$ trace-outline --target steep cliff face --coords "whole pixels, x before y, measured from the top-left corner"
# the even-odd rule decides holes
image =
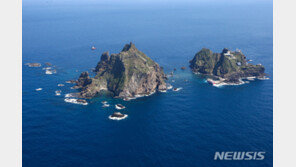
[[[190,62],[190,66],[193,72],[213,76],[220,77],[224,79],[229,82],[238,82],[241,78],[248,77],[263,77],[265,68],[261,65],[254,65],[247,63],[246,57],[244,56],[242,52],[238,51],[231,51],[225,48],[221,53],[214,53],[208,49],[204,48],[198,52]]]
[[[119,98],[130,97],[134,97],[137,95],[147,95],[152,93],[158,90],[166,90],[166,85],[165,80],[166,78],[164,73],[157,63],[152,60],[142,52],[137,49],[134,44],[130,43],[131,44],[126,44],[121,52],[117,54],[113,54],[109,55],[109,51],[102,54],[100,62],[97,65],[95,69],[96,75],[94,78],[90,78],[88,74],[82,73],[79,79],[77,84],[81,89],[81,96],[90,98],[94,96],[102,90],[107,90],[113,93],[114,96]]]

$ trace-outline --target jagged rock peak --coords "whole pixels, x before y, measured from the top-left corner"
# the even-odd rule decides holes
[[[89,74],[86,70],[86,72],[82,72],[80,75],[80,76],[77,81],[77,86],[81,86],[80,87],[90,84],[91,84],[92,80],[89,76]]]
[[[89,77],[89,73],[86,71],[87,72],[83,72],[81,73],[79,78],[85,78]]]
[[[137,49],[133,43],[131,41],[130,44],[126,44],[122,50],[122,52],[128,51],[131,50],[137,50]]]
[[[105,52],[101,55],[101,61],[108,61],[110,57],[109,55],[109,51]]]
[[[226,53],[230,51],[229,49],[225,48],[222,50],[222,53]]]

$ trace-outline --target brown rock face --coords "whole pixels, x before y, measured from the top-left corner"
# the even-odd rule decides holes
[[[87,72],[82,72],[77,82],[77,86],[83,87],[88,85],[91,84],[92,80],[89,76],[89,73]]]
[[[81,96],[90,98],[98,94],[102,90],[107,90],[110,92],[112,92],[115,97],[123,98],[128,97],[134,97],[137,95],[147,95],[152,93],[158,90],[166,90],[166,82],[165,84],[166,77],[161,67],[142,52],[137,49],[134,44],[130,43],[131,44],[126,44],[121,52],[117,54],[113,54],[109,55],[109,51],[102,54],[100,62],[97,65],[95,70],[96,74],[95,78],[90,78],[87,73],[82,73],[78,80],[78,84],[81,88]]]

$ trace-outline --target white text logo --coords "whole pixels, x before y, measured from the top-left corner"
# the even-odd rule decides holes
[[[214,160],[262,160],[266,157],[264,157],[265,152],[255,152],[250,151],[246,152],[215,152]]]

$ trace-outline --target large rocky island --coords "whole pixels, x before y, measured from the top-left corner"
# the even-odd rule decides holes
[[[78,80],[76,86],[80,91],[79,96],[85,98],[91,98],[97,95],[100,91],[105,90],[112,93],[113,96],[119,98],[133,98],[135,97],[149,95],[153,93],[158,90],[161,91],[166,89],[166,77],[161,67],[151,59],[142,52],[137,49],[133,43],[125,45],[121,52],[117,54],[111,54],[110,56],[108,52],[103,53],[100,60],[97,65],[94,71],[96,74],[94,78],[90,77],[88,72],[82,72]]]
[[[190,67],[194,73],[204,74],[208,77],[207,81],[214,85],[232,85],[245,83],[241,79],[255,79],[253,78],[263,79],[265,76],[265,72],[264,74],[265,68],[261,64],[255,65],[248,63],[248,62],[244,54],[240,51],[231,51],[225,48],[223,49],[221,53],[213,53],[210,49],[204,48],[198,52],[190,62]]]

